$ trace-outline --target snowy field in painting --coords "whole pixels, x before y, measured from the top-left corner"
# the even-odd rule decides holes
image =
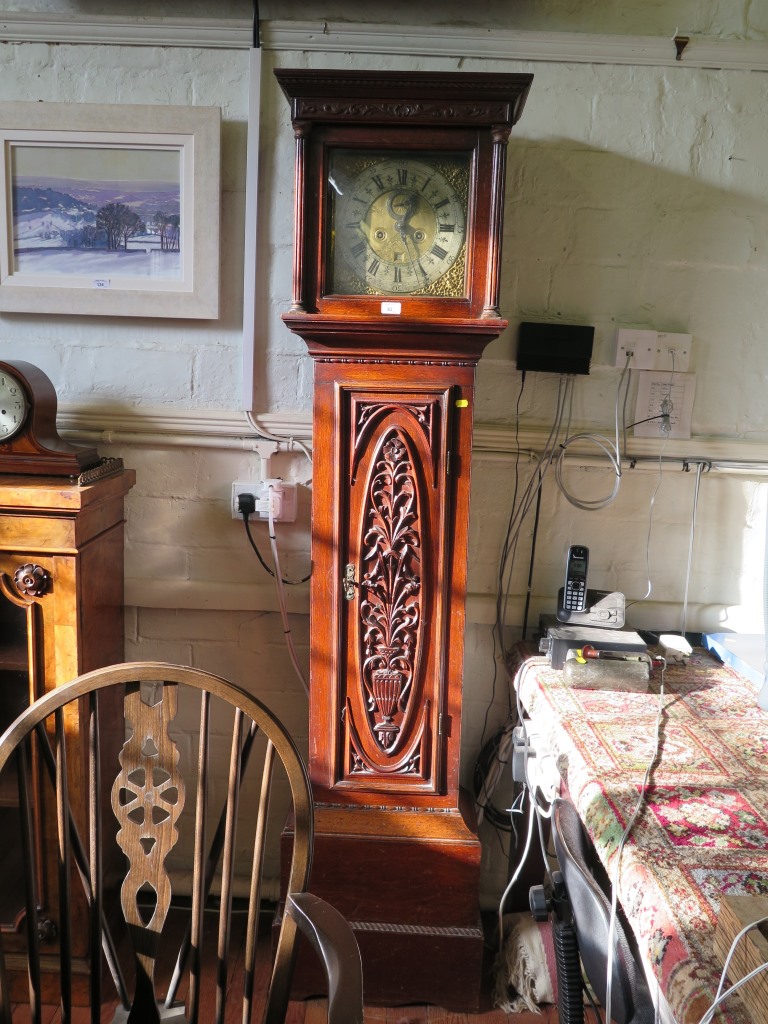
[[[43,246],[16,251],[14,258],[14,272],[27,274],[80,276],[95,279],[115,277],[130,277],[160,279],[181,279],[181,252],[162,252],[157,245],[157,240],[149,238],[141,248],[136,238],[136,247],[127,250],[77,249]]]
[[[57,275],[102,280],[114,277],[162,280],[181,280],[183,265],[179,242],[180,186],[176,183],[162,183],[154,181],[106,182],[82,179],[74,180],[40,174],[33,177],[20,175],[13,180],[13,269],[16,274]],[[116,206],[133,220],[131,228],[109,246],[102,215]],[[167,233],[161,246],[160,230],[167,231],[172,220],[175,224],[176,242],[169,242]]]

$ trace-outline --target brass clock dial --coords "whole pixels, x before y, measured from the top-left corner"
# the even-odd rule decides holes
[[[330,238],[328,293],[339,294],[465,296],[466,290],[467,207],[471,162],[468,153],[378,152],[355,150],[335,150],[331,154],[328,176]]]

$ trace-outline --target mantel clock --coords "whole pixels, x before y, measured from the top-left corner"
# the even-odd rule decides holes
[[[57,397],[53,384],[44,372],[37,367],[24,361],[0,361],[0,475],[5,473],[44,476],[60,476],[77,477],[83,470],[93,467],[101,461],[96,449],[70,443],[59,436],[56,425]]]
[[[317,808],[313,890],[327,896],[353,923],[363,955],[367,998],[374,1003],[434,1002],[456,1011],[478,1009],[483,941],[478,908],[480,849],[470,800],[459,785],[464,616],[474,371],[484,346],[507,326],[498,309],[507,141],[527,96],[532,76],[520,74],[393,73],[277,69],[276,76],[291,105],[295,144],[295,237],[292,304],[283,321],[306,342],[314,363],[314,483],[313,487],[309,766]]]

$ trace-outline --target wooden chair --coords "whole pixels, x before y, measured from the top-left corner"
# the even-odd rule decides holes
[[[363,1024],[360,952],[349,925],[332,907],[307,892],[313,840],[313,811],[310,786],[303,763],[287,731],[260,701],[226,680],[201,670],[151,662],[118,665],[90,672],[39,698],[0,736],[0,773],[13,761],[18,771],[25,876],[25,924],[31,1017],[39,1021],[45,972],[38,934],[39,816],[34,813],[43,783],[54,791],[57,840],[60,1002],[63,1022],[72,1020],[73,948],[82,938],[72,934],[72,907],[85,896],[91,965],[87,985],[91,1021],[100,1021],[101,1006],[112,998],[110,972],[119,1003],[116,1018],[146,1024],[168,1018],[223,1021],[230,989],[227,976],[233,901],[237,884],[248,894],[243,960],[242,1010],[238,1019],[281,1023],[286,1017],[299,928],[323,961],[328,979],[328,1018],[331,1024]],[[280,916],[273,968],[257,971],[257,932],[270,798],[281,762],[290,792],[294,836],[292,860],[284,876],[284,911]],[[172,895],[167,859],[181,836],[188,833],[193,867],[188,928],[163,1003],[155,993],[155,970]],[[201,1010],[203,914],[212,884],[218,881],[215,1012]],[[125,740],[118,762],[107,776],[100,736],[105,702],[115,689],[124,696]],[[69,809],[67,762],[80,757],[89,759],[88,822],[77,822]],[[217,743],[225,745],[229,779],[217,809],[210,769]],[[119,894],[102,884],[111,860],[107,845],[117,842],[123,855],[118,862],[127,868]],[[134,949],[127,970],[120,943],[106,923],[118,903]],[[0,1020],[11,1022],[10,980],[0,944]],[[244,821],[251,824],[247,844],[239,840]],[[266,974],[266,993],[256,989],[261,974]],[[258,760],[261,780],[251,779]],[[240,862],[244,851],[248,862],[245,873]],[[101,775],[108,779],[102,794]]]

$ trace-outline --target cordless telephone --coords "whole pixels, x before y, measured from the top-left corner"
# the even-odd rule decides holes
[[[571,545],[568,551],[564,587],[562,593],[562,610],[569,613],[574,612],[585,612],[587,605],[587,572],[589,556],[588,547],[581,545]]]

